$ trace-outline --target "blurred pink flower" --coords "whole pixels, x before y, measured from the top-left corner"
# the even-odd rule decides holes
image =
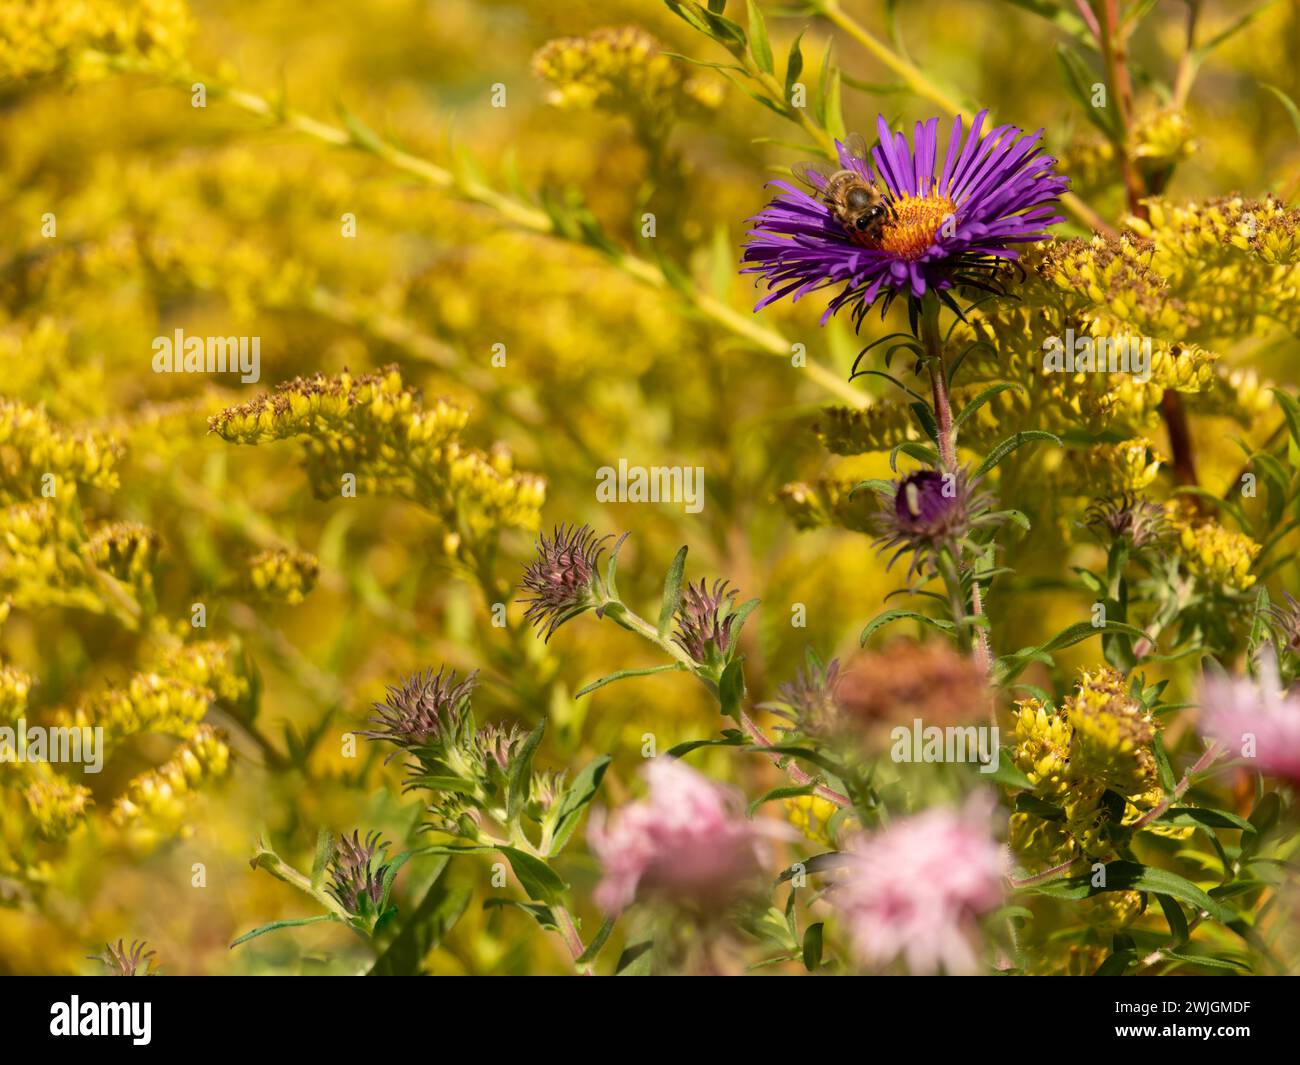
[[[831,896],[848,928],[857,957],[864,965],[883,966],[902,954],[908,970],[915,974],[970,974],[980,967],[972,945],[974,917],[996,907],[1003,898],[1003,879],[1008,867],[1006,851],[992,838],[989,827],[991,800],[978,796],[960,810],[938,807],[899,821],[874,834],[859,836],[848,850],[847,876]]]
[[[764,858],[761,828],[744,817],[740,796],[670,757],[659,757],[648,763],[642,771],[649,785],[649,797],[622,807],[606,824],[603,817],[594,816],[588,831],[591,846],[605,873],[595,892],[595,901],[607,912],[619,912],[636,898],[655,894],[678,902],[713,907],[734,899],[747,880],[761,870]]]
[[[1202,678],[1200,690],[1201,721],[1200,730],[1206,738],[1222,743],[1231,755],[1250,759],[1263,774],[1300,782],[1300,698],[1282,690],[1272,650],[1265,650],[1259,664],[1259,680],[1221,675],[1207,675]]]

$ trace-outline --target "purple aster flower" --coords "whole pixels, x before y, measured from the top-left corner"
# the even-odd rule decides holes
[[[1056,160],[1041,154],[1041,130],[1030,137],[1008,124],[983,132],[986,111],[980,111],[967,133],[961,116],[955,117],[942,167],[938,172],[938,119],[916,124],[912,146],[878,117],[879,143],[867,153],[864,139],[855,134],[837,143],[840,170],[800,168],[812,192],[776,180],[780,194],[753,218],[742,272],[762,274],[769,290],[755,310],[785,296],[798,297],[826,286],[843,285],[831,300],[822,321],[849,304],[857,325],[876,300],[883,300],[882,314],[899,294],[915,303],[931,289],[942,295],[958,284],[998,292],[995,275],[1001,263],[1019,257],[1013,246],[1046,238],[1046,227],[1064,219],[1055,213],[1056,200],[1069,182],[1053,170]]]
[[[909,578],[920,570],[931,552],[945,545],[952,545],[979,526],[993,524],[999,519],[989,511],[993,500],[990,494],[978,491],[978,481],[971,482],[963,469],[951,474],[924,468],[895,481],[890,491],[882,494],[883,509],[876,522],[880,533],[874,545],[880,550],[897,549],[889,561],[889,567],[901,557],[910,553],[914,556],[909,569]]]

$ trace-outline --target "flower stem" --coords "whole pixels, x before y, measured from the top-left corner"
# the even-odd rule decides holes
[[[683,665],[707,686],[713,695],[717,696],[717,685],[698,673],[698,664],[678,645],[660,636],[657,628],[641,617],[620,601],[610,600],[618,603],[619,610],[610,613],[611,618],[628,630],[642,636]],[[740,712],[740,723],[743,730],[757,746],[769,747],[773,744],[743,708]],[[848,796],[819,783],[814,790],[817,795],[840,806],[849,806],[851,802]],[[787,762],[783,768],[793,781],[802,785],[810,783],[815,779],[792,762]],[[774,754],[771,759],[778,764],[782,761],[782,755]]]
[[[939,325],[940,304],[933,293],[927,293],[921,308],[921,338],[930,374],[940,462],[944,472],[955,473],[957,469],[956,436]],[[955,613],[954,621],[964,651],[968,645],[965,603],[966,598],[961,587],[964,568],[958,552],[953,572],[944,575]],[[988,673],[992,658],[987,635],[982,626],[976,626],[974,636],[974,655],[981,670]],[[971,613],[976,616],[983,616],[982,599],[977,580],[972,577],[970,593]]]
[[[585,948],[572,917],[567,908],[561,904],[557,904],[552,907],[552,912],[556,919],[560,934],[572,956],[579,973],[586,976],[594,975],[590,965],[578,963],[585,950]]]

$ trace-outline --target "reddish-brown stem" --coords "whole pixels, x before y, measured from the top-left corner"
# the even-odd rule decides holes
[[[741,710],[740,722],[744,730],[758,747],[771,747],[772,743],[745,710]],[[819,783],[813,791],[816,795],[840,806],[850,806],[850,800],[847,796]],[[815,779],[792,762],[787,762],[784,768],[788,775],[798,784],[809,784]],[[779,754],[772,754],[773,763],[779,763],[783,757]]]

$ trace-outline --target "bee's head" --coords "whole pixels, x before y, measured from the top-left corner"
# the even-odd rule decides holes
[[[865,231],[885,213],[884,208],[878,204],[871,207],[856,220],[856,228],[860,231]]]

